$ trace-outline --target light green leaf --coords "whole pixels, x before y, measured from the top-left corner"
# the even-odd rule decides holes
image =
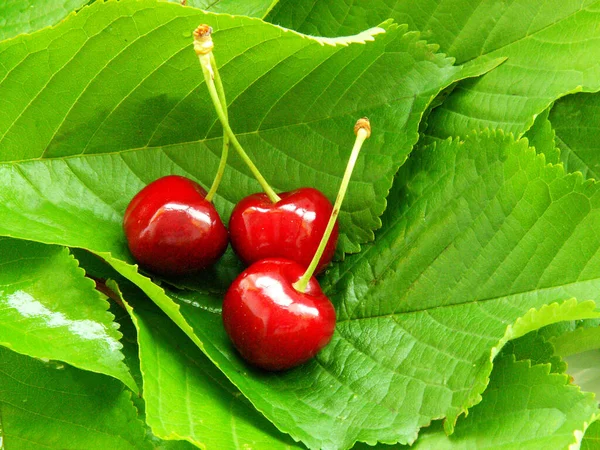
[[[556,133],[557,144],[560,150],[562,162],[566,170],[573,172],[579,171],[586,177],[600,179],[600,145],[598,141],[600,130],[600,94],[577,94],[568,96],[556,102],[550,113],[549,118]]]
[[[221,135],[192,45],[191,32],[199,23],[208,22],[214,27],[215,53],[228,96],[232,126],[259,168],[279,192],[309,184],[334,199],[354,138],[352,130],[356,119],[367,114],[377,132],[368,142],[357,165],[340,220],[341,230],[340,251],[358,251],[360,243],[372,240],[372,230],[378,228],[392,178],[418,138],[418,121],[432,98],[462,72],[413,33],[404,34],[404,28],[389,24],[343,40],[325,40],[300,35],[254,19],[209,14],[174,4],[145,0],[96,3],[57,27],[0,44],[0,160],[16,162],[0,167],[0,182],[10,182],[18,193],[7,207],[23,210],[7,228],[22,229],[23,214],[34,221],[31,239],[47,241],[73,227],[82,228],[79,240],[68,245],[95,248],[90,239],[104,242],[102,249],[124,257],[120,219],[128,200],[146,183],[166,173],[185,174],[209,186],[215,173],[221,150]],[[233,155],[215,203],[226,220],[235,202],[260,188],[241,161]],[[54,222],[58,211],[67,208],[70,212],[62,225]],[[30,196],[36,214],[21,201]],[[72,215],[73,211],[83,209],[83,214]]]
[[[597,411],[597,405],[593,395],[582,393],[578,387],[568,384],[568,376],[549,372],[550,366],[546,364],[531,366],[528,361],[515,362],[511,355],[496,359],[489,385],[483,396],[483,401],[472,409],[469,415],[458,423],[453,435],[447,436],[439,426],[435,426],[421,434],[413,448],[418,450],[427,449],[471,449],[482,448],[505,449],[531,449],[550,448],[557,449],[578,448],[587,427],[592,422]]]
[[[198,8],[217,13],[225,13],[235,15],[242,15],[252,17],[263,18],[273,7],[279,0],[215,0],[186,0],[186,5],[192,7]],[[181,4],[181,0],[170,0],[176,2]]]
[[[272,22],[307,33],[327,36],[347,34],[377,24],[390,17],[399,23],[408,23],[410,29],[419,31],[431,41],[439,44],[442,51],[455,58],[458,64],[474,63],[481,58],[508,57],[506,63],[479,79],[462,81],[441,107],[436,109],[430,117],[428,133],[436,137],[465,136],[473,130],[497,128],[520,135],[532,125],[534,117],[560,97],[579,90],[591,92],[600,90],[600,30],[597,26],[600,16],[600,3],[596,0],[587,0],[579,2],[524,0],[501,2],[493,0],[428,0],[417,3],[409,0],[390,2],[383,0],[370,1],[368,6],[357,0],[338,2],[334,0],[281,0],[268,17]]]
[[[119,382],[101,375],[79,370],[54,362],[46,363],[0,348],[0,415],[1,419],[0,440],[6,449],[34,450],[45,449],[84,449],[91,450],[148,449],[143,424],[137,418],[137,413],[131,402],[131,393]]]
[[[249,448],[262,449],[284,449],[301,448],[288,437],[282,434],[258,412],[252,406],[228,380],[176,326],[138,291],[126,288],[126,305],[138,331],[139,353],[144,382],[143,387],[146,406],[146,419],[154,434],[164,439],[184,439],[200,447],[210,449],[214,448],[241,449]]]
[[[120,380],[136,392],[136,385],[123,361],[122,346],[120,342],[121,335],[111,313],[107,312],[108,304],[94,288],[94,282],[84,276],[84,272],[65,248],[5,238],[0,239],[0,344],[20,353],[39,358],[64,361],[79,368],[109,375]]]
[[[0,41],[10,38],[22,33],[29,33],[48,26],[54,25],[64,18],[73,11],[82,7],[87,4],[89,0],[46,0],[42,1],[36,0],[3,0],[0,4]]]

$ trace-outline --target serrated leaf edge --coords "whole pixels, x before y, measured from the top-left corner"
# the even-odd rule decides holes
[[[519,365],[524,366],[530,370],[542,370],[544,375],[551,379],[562,379],[565,389],[575,391],[585,397],[597,398],[594,393],[582,391],[581,387],[570,383],[569,380],[569,376],[565,373],[561,373],[551,372],[552,364],[548,363],[534,364],[530,359],[522,360],[516,360],[515,355],[510,355],[509,358],[514,365]],[[582,425],[582,429],[575,429],[572,434],[575,441],[569,445],[568,450],[576,450],[580,448],[581,442],[589,425],[599,418],[598,411],[590,417],[589,421],[584,421]]]
[[[444,424],[444,428],[447,434],[452,434],[459,415],[467,415],[470,408],[481,402],[483,393],[489,384],[494,359],[507,342],[522,336],[541,327],[566,320],[576,320],[600,317],[600,311],[596,309],[596,303],[591,300],[582,301],[572,298],[561,302],[554,302],[538,308],[532,308],[514,322],[506,327],[505,334],[490,351],[489,358],[480,373],[484,375],[484,379],[477,380],[471,390],[471,394],[462,406],[447,414]]]

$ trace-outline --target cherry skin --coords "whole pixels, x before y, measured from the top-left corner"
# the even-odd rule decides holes
[[[312,188],[301,188],[296,190],[279,194],[282,199],[274,204],[264,193],[253,194],[243,199],[237,204],[232,212],[229,224],[230,238],[233,249],[241,260],[247,265],[265,258],[285,258],[295,261],[306,268],[310,263],[318,247],[333,209],[331,202],[319,190]],[[337,221],[317,266],[316,273],[320,273],[330,262],[334,255],[338,237],[338,226]]]
[[[334,306],[325,295],[314,277],[311,278],[305,292],[299,292],[292,285],[305,273],[305,268],[296,262],[280,258],[269,258],[252,264],[234,280],[227,292],[223,303],[222,316],[226,332],[243,358],[255,366],[270,371],[278,371],[288,369],[304,363],[313,357],[330,341],[334,331],[336,318]]]
[[[158,274],[170,276],[179,276],[194,273],[216,262],[223,255],[228,243],[228,233],[213,204],[205,199],[206,191],[197,183],[182,176],[170,175],[156,180],[145,187],[129,203],[124,216],[124,229],[130,251],[141,267]]]

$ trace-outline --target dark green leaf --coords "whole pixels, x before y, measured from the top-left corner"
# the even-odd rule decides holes
[[[566,364],[555,352],[554,346],[544,338],[543,334],[537,330],[531,332],[520,338],[507,342],[501,353],[502,356],[513,355],[516,361],[530,361],[532,365],[547,364],[551,364],[551,372],[564,373],[566,369]]]
[[[548,108],[539,115],[536,118],[532,127],[523,136],[529,140],[529,145],[535,147],[537,154],[544,153],[547,163],[556,164],[560,163],[560,150],[556,147],[555,132],[549,119],[550,109],[552,108]]]
[[[600,448],[600,422],[596,421],[590,425],[586,431],[584,438],[581,444],[580,450],[595,450]]]
[[[566,170],[573,172],[580,171],[585,177],[600,179],[600,144],[598,138],[600,134],[600,94],[576,94],[564,98],[556,102],[550,113],[550,120],[556,133],[557,144],[560,150],[561,160]]]
[[[104,376],[75,369],[61,363],[50,362],[46,363],[0,348],[0,411],[1,423],[0,436],[4,448],[21,450],[58,449],[64,450],[71,449],[101,450],[112,449],[148,449],[143,424],[137,418],[137,413],[131,401],[131,392],[125,389],[120,382]]]

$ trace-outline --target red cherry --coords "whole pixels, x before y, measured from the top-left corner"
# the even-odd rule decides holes
[[[280,258],[271,258],[254,263],[236,278],[226,293],[223,305],[222,314],[225,330],[242,357],[255,366],[268,370],[285,370],[303,363],[310,359],[330,341],[334,331],[336,317],[333,305],[325,295],[314,277],[310,279],[305,292],[300,292],[291,285],[305,273],[305,268],[293,261]]]
[[[205,199],[206,191],[197,183],[182,176],[170,175],[161,178],[149,184],[136,195],[127,207],[124,217],[124,229],[130,250],[134,257],[141,266],[150,271],[158,274],[174,276],[184,275],[196,272],[216,262],[225,251],[228,241],[228,234],[213,204]]]
[[[280,194],[281,200],[273,203],[265,193],[257,193],[244,198],[235,207],[230,218],[229,227],[232,248],[244,263],[249,264],[265,258],[285,258],[295,261],[306,268],[310,263],[318,247],[333,209],[331,202],[318,190],[311,188],[301,188],[296,190]],[[317,266],[316,273],[320,272],[329,264],[334,254],[338,236],[337,221]]]

